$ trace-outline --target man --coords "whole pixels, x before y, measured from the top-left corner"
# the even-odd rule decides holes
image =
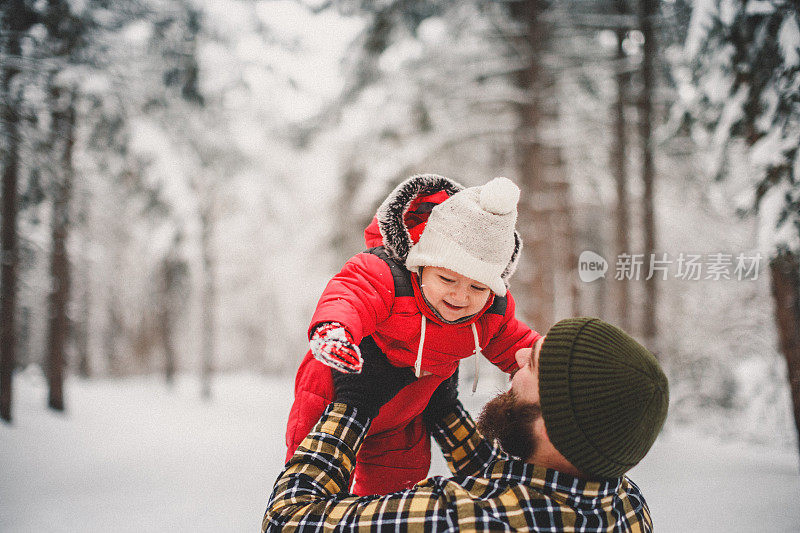
[[[432,477],[407,490],[384,496],[353,497],[347,491],[355,459],[370,423],[382,405],[414,378],[409,369],[396,369],[379,353],[365,354],[362,375],[334,373],[336,397],[278,478],[262,526],[264,531],[292,530],[352,530],[363,528],[373,531],[506,531],[510,530],[557,531],[653,531],[649,510],[637,486],[623,475],[648,452],[665,420],[668,403],[668,381],[653,355],[621,330],[596,318],[561,320],[532,348],[517,352],[518,370],[512,379],[511,389],[487,403],[479,419],[480,432],[457,398],[454,379],[444,382],[431,399],[425,417],[454,477]],[[489,442],[481,433],[499,442],[500,449]]]

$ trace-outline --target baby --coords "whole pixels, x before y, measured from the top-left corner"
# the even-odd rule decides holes
[[[515,318],[515,304],[506,284],[515,269],[522,244],[515,227],[520,190],[507,178],[496,178],[481,187],[466,188],[446,178],[431,174],[414,176],[400,184],[384,201],[364,235],[369,249],[351,258],[325,288],[309,326],[310,348],[298,370],[287,430],[288,460],[334,396],[331,368],[344,372],[361,372],[361,349],[381,350],[395,366],[413,367],[418,379],[406,387],[379,411],[357,458],[352,489],[354,495],[383,494],[407,488],[426,477],[430,464],[430,438],[420,416],[437,386],[456,372],[460,360],[473,355],[477,358],[482,355],[506,373],[516,370],[515,351],[532,346],[541,336]]]

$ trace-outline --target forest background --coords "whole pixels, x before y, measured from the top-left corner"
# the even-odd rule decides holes
[[[619,324],[655,351],[671,379],[670,425],[695,427],[723,441],[759,443],[800,450],[800,180],[800,31],[797,2],[774,0],[375,1],[119,0],[7,0],[0,8],[0,115],[2,119],[2,275],[0,320],[0,417],[13,428],[16,376],[41,373],[47,385],[47,408],[70,415],[70,382],[162,374],[167,387],[183,374],[198,375],[198,395],[214,403],[217,376],[243,370],[290,380],[306,349],[308,320],[325,284],[347,258],[363,248],[362,233],[382,199],[401,180],[416,173],[439,173],[470,187],[502,174],[523,189],[518,226],[526,246],[511,285],[521,318],[540,332],[566,316],[593,315]]]

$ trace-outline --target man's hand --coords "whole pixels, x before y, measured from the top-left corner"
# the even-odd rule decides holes
[[[329,322],[319,325],[314,331],[309,342],[312,355],[319,361],[341,372],[350,373],[360,373],[362,368],[362,359],[359,347],[354,344],[351,334],[339,322]]]
[[[434,392],[427,406],[422,415],[424,424],[430,433],[433,430],[439,420],[454,409],[458,399],[458,389],[459,371],[457,367],[455,373],[439,385]]]
[[[360,374],[344,373],[333,370],[332,372],[335,389],[334,401],[347,404],[358,409],[371,418],[377,416],[379,409],[396,395],[402,388],[416,380],[412,369],[408,367],[399,368],[392,365],[370,337],[365,337],[360,346],[363,364]]]

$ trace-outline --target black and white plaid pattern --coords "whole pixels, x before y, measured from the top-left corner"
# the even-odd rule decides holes
[[[441,447],[454,477],[434,477],[424,480],[411,489],[384,496],[354,497],[347,492],[357,452],[369,428],[370,421],[354,409],[342,404],[330,404],[314,429],[302,443],[277,480],[262,525],[263,531],[501,531],[524,530],[560,532],[626,531],[652,532],[652,524],[648,507],[637,486],[625,477],[606,481],[588,481],[512,458],[485,440],[476,429],[474,422],[460,404],[454,412],[447,415],[433,435]]]

